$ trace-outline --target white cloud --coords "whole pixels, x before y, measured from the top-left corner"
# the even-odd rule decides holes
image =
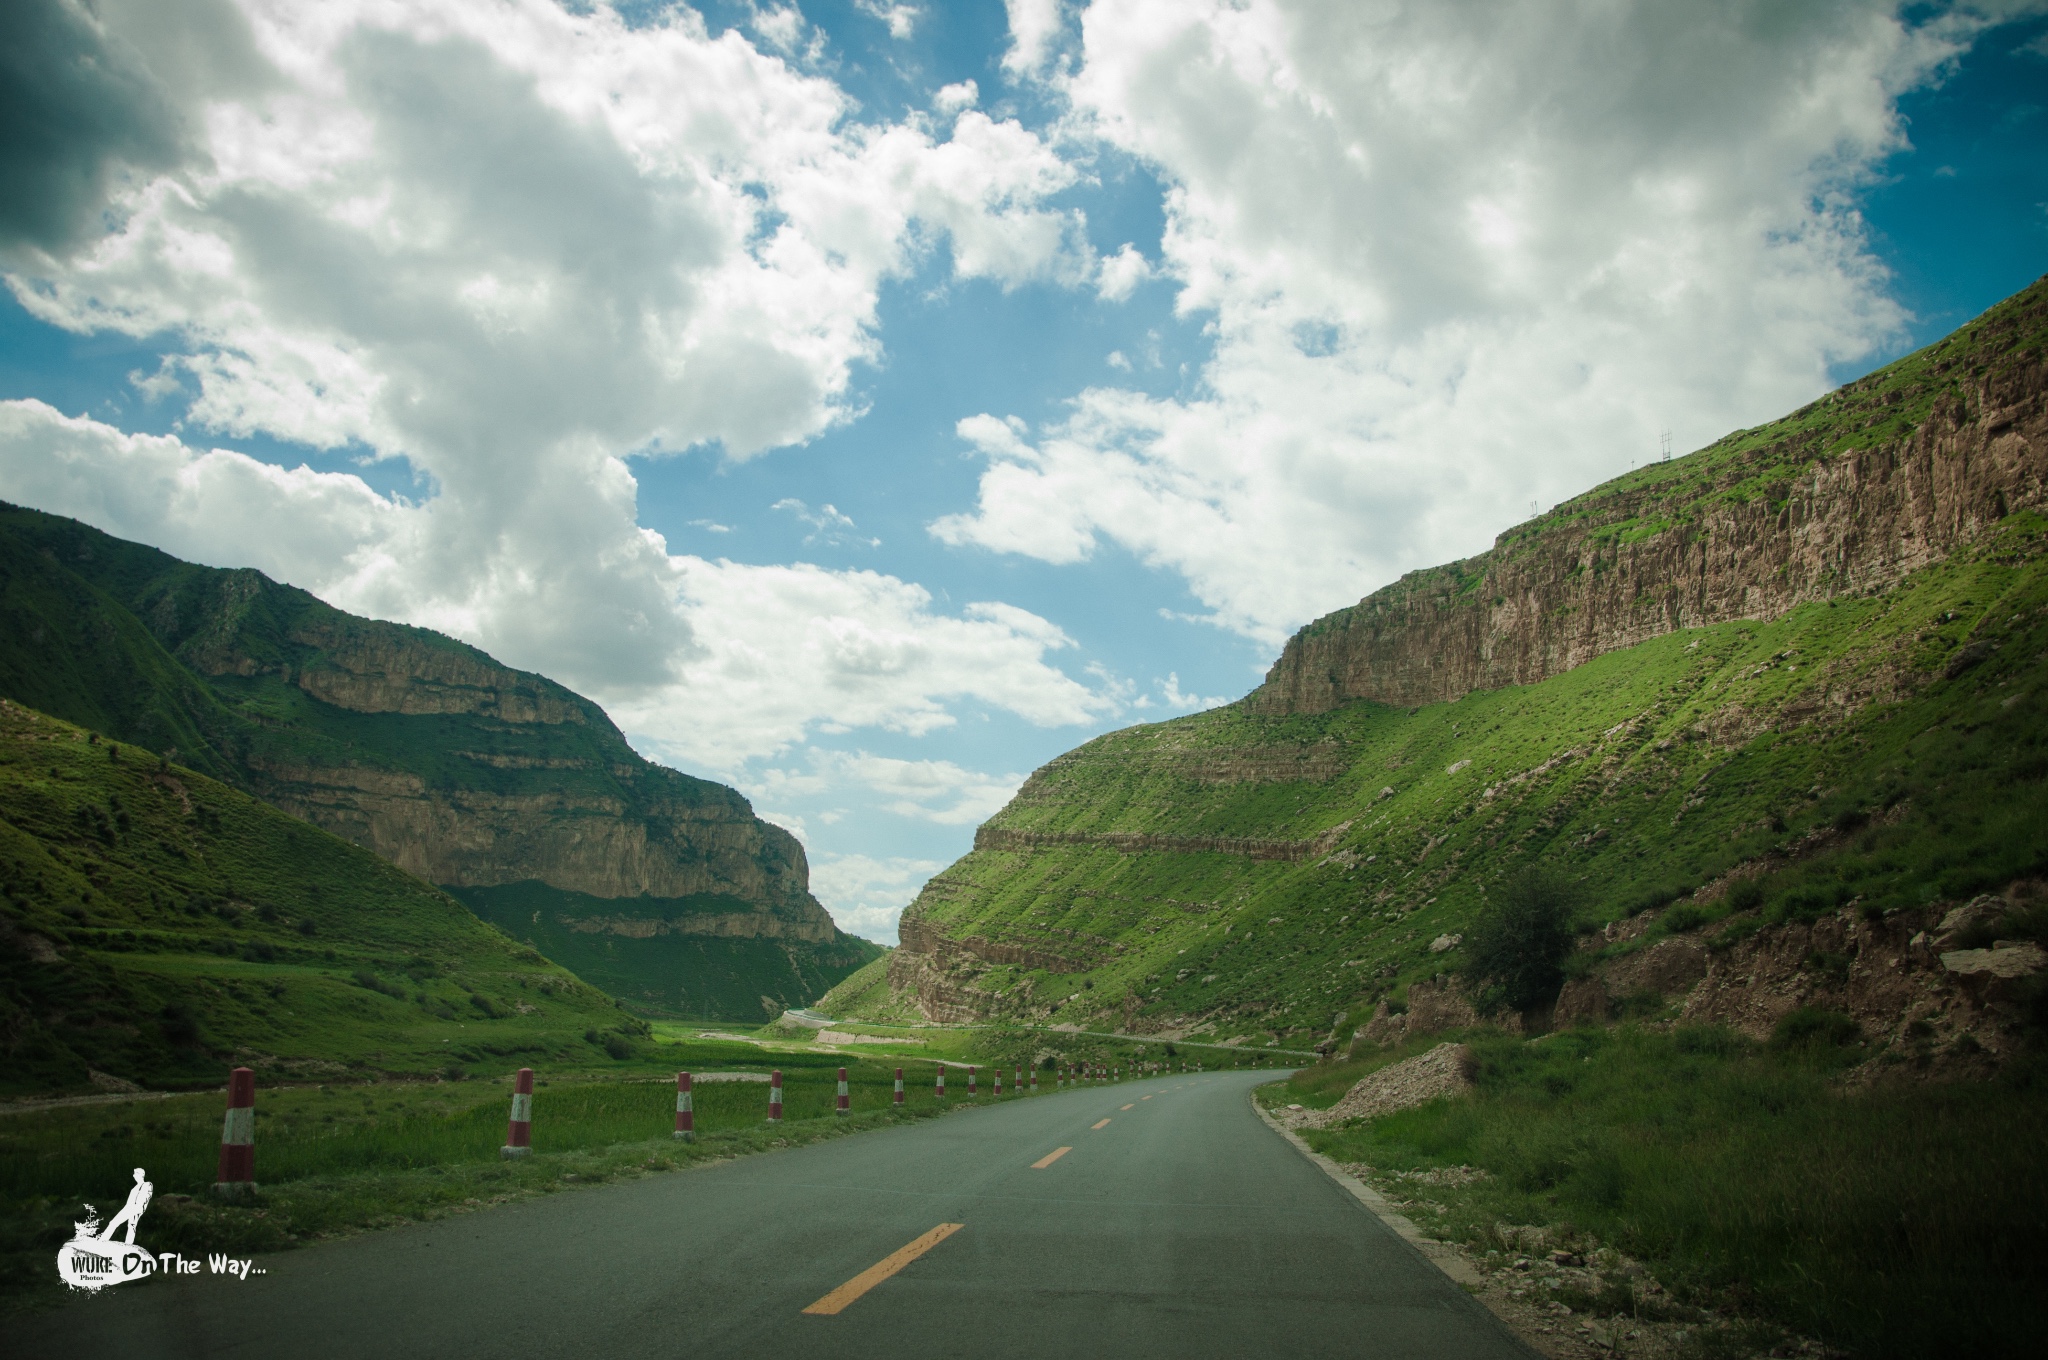
[[[807,766],[792,768],[770,767],[740,780],[746,792],[769,806],[783,806],[801,798],[858,797],[863,805],[898,817],[945,826],[975,826],[1004,806],[1024,781],[1021,774],[990,775],[941,760],[909,760],[813,747],[806,752]],[[838,809],[841,815],[853,809]]]
[[[1150,165],[1169,185],[1160,271],[1178,282],[1180,311],[1209,318],[1215,351],[1191,394],[1171,399],[1107,388],[1080,393],[1065,421],[1027,441],[984,416],[959,430],[988,460],[976,508],[933,525],[941,540],[1074,563],[1106,539],[1183,576],[1217,623],[1268,642],[1408,568],[1479,550],[1534,499],[1549,505],[1646,457],[1664,428],[1686,449],[1794,407],[1826,387],[1829,364],[1863,357],[1902,328],[1850,195],[1904,139],[1894,103],[1899,92],[1938,77],[1983,21],[1960,13],[1908,28],[1889,2],[1785,9],[1765,26],[1734,4],[1582,6],[1362,4],[1341,0],[1099,0],[1083,14],[1081,59],[1055,82],[1073,103],[1070,132],[1090,132]]]
[[[907,40],[912,37],[917,23],[924,15],[923,9],[913,4],[897,2],[887,3],[882,0],[856,0],[856,8],[861,12],[884,23],[892,39]]]
[[[1039,722],[1075,722],[1097,702],[1044,658],[1059,641],[997,614],[938,614],[922,588],[888,576],[678,558],[636,522],[636,482],[622,459],[716,443],[732,459],[803,441],[846,419],[850,368],[875,356],[878,289],[944,240],[961,276],[1084,282],[1094,268],[1075,213],[1045,206],[1074,173],[1018,122],[966,111],[942,142],[919,114],[900,124],[861,123],[839,88],[679,6],[634,29],[606,7],[566,7],[549,0],[352,0],[309,6],[278,0],[108,0],[81,32],[119,53],[124,75],[92,98],[138,89],[135,107],[174,126],[176,138],[108,140],[129,170],[97,179],[99,234],[81,242],[0,216],[0,265],[23,307],[68,330],[174,337],[180,349],[143,389],[197,391],[182,426],[406,458],[434,491],[420,506],[379,498],[355,478],[278,469],[15,404],[0,467],[13,496],[201,560],[252,563],[360,612],[440,628],[606,700],[675,755],[724,763],[782,748],[816,723],[929,730],[959,698],[1014,709]],[[790,52],[810,41],[796,9],[758,8],[749,29]],[[727,701],[698,690],[744,672],[749,694]]]
[[[70,516],[200,562],[255,567],[360,613],[413,620],[489,646],[512,663],[567,642],[598,677],[586,689],[644,744],[685,767],[731,771],[800,742],[807,732],[871,727],[916,734],[953,724],[949,702],[971,701],[1048,726],[1088,722],[1112,703],[1053,666],[1047,654],[1073,646],[1062,631],[1036,614],[999,603],[973,603],[955,615],[937,612],[924,588],[874,571],[836,572],[809,565],[759,566],[670,554],[656,534],[606,535],[613,512],[630,524],[635,483],[621,462],[602,463],[595,511],[557,487],[561,514],[586,513],[599,557],[576,535],[530,534],[518,581],[483,576],[461,597],[430,591],[451,572],[443,558],[468,540],[444,524],[445,499],[415,505],[375,494],[354,475],[280,469],[228,450],[196,451],[174,437],[134,435],[30,401],[0,402],[0,497]],[[926,819],[952,825],[986,803],[983,777],[930,762],[881,762],[852,771],[872,783],[897,765],[891,796]],[[956,784],[950,802],[929,800],[948,778]]]
[[[1133,244],[1126,242],[1116,255],[1103,258],[1098,264],[1096,285],[1100,296],[1109,301],[1121,301],[1129,297],[1139,284],[1152,275],[1150,264]]]
[[[933,97],[934,108],[943,116],[950,116],[977,104],[979,97],[978,86],[973,79],[946,85],[940,88]]]
[[[899,915],[931,876],[946,866],[939,861],[894,857],[880,859],[861,854],[818,857],[810,864],[813,893],[825,904],[843,930],[886,944],[896,944]]]
[[[1012,43],[1002,59],[1004,68],[1020,75],[1034,75],[1046,62],[1059,35],[1063,20],[1061,0],[1004,0]]]
[[[881,539],[859,535],[854,521],[828,502],[814,511],[800,498],[786,497],[769,506],[771,510],[789,513],[812,529],[804,541],[807,546],[822,544],[834,546],[880,547]]]

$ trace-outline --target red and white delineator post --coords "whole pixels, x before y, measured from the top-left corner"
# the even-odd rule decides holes
[[[1038,1069],[1035,1062],[1033,1067],[1030,1072],[1030,1093],[1034,1095],[1038,1094]]]
[[[936,1066],[935,1083],[935,1096],[942,1101],[945,1097],[945,1064],[941,1063]]]
[[[968,1069],[968,1094],[971,1100],[977,1097],[977,1068],[971,1064]]]
[[[904,1070],[899,1066],[895,1071],[894,1088],[894,1104],[899,1107],[905,1104]]]
[[[850,1096],[846,1069],[842,1067],[837,1069],[836,1114],[841,1117],[849,1116],[850,1112]]]
[[[690,1072],[678,1072],[676,1079],[676,1105],[674,1139],[686,1142],[694,1142],[694,1125],[692,1087],[692,1078]]]
[[[1001,1076],[1001,1070],[999,1065],[994,1071],[993,1094],[995,1098],[1000,1099],[1003,1090]]]
[[[214,1193],[224,1198],[240,1198],[254,1194],[253,1158],[254,1072],[250,1067],[238,1067],[231,1070],[227,1107],[224,1120]]]
[[[1015,1093],[1020,1095],[1024,1093],[1024,1069],[1014,1069],[1014,1087]]]
[[[777,1069],[771,1072],[769,1096],[769,1110],[768,1119],[772,1124],[781,1122],[783,1111],[783,1084],[781,1071]]]
[[[531,1068],[520,1068],[516,1075],[509,1119],[506,1143],[501,1149],[501,1157],[505,1159],[519,1159],[531,1154],[531,1126],[534,1084],[534,1074]]]

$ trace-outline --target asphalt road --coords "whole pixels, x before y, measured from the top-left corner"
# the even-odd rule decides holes
[[[1270,1072],[1186,1076],[1081,1088],[685,1172],[545,1197],[261,1259],[265,1276],[156,1279],[6,1324],[11,1357],[331,1356],[743,1357],[920,1360],[924,1357],[1419,1357],[1529,1360],[1530,1353],[1482,1308],[1261,1121],[1246,1097]],[[915,1242],[941,1239],[892,1275],[873,1269]],[[843,1306],[835,1313],[805,1312],[826,1299]]]

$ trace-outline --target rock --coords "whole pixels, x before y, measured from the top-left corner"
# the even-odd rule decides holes
[[[1428,947],[1429,951],[1433,953],[1443,953],[1457,947],[1462,941],[1462,934],[1444,934],[1437,937]]]
[[[1334,1106],[1322,1112],[1309,1112],[1303,1117],[1306,1126],[1325,1127],[1353,1118],[1373,1118],[1471,1090],[1473,1085],[1466,1071],[1473,1058],[1470,1050],[1463,1045],[1444,1043],[1417,1057],[1385,1067],[1364,1077]]]
[[[1945,970],[1959,974],[1984,974],[1999,978],[2015,978],[2030,975],[2048,966],[2048,953],[2033,943],[2000,942],[1993,948],[1944,952],[1939,956]]]
[[[1610,996],[1604,980],[1596,975],[1565,982],[1553,1011],[1552,1022],[1558,1028],[1583,1022],[1600,1023],[1609,1018]]]

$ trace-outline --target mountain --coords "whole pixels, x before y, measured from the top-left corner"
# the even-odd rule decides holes
[[[156,754],[0,699],[0,1069],[0,1091],[11,1093],[130,1083],[217,1085],[228,1060],[302,1078],[367,1072],[436,1072],[514,1055],[548,1056],[586,1063],[632,1048],[647,1026],[622,1014],[611,998],[477,919],[456,901],[366,851]]]
[[[1533,864],[1560,878],[1579,901],[1583,934],[1562,1012],[1670,1011],[1767,1033],[1795,1009],[1833,1007],[1900,1036],[1941,1035],[1996,1050],[2040,1013],[2037,877],[2048,873],[2048,411],[2048,280],[1941,340],[1780,420],[1607,483],[1501,535],[1488,553],[1409,576],[1295,634],[1260,689],[1226,708],[1102,736],[1040,768],[904,914],[886,1002],[952,1021],[998,1017],[1239,1038],[1344,1035],[1371,1014],[1379,1034],[1471,1009],[1454,984],[1465,927],[1499,887]]]
[[[484,653],[431,631],[355,617],[253,571],[201,567],[53,515],[0,506],[0,693],[27,706],[162,753],[351,841],[462,898],[478,915],[535,944],[648,1014],[740,1018],[807,1001],[880,951],[839,931],[808,890],[806,857],[792,835],[759,819],[737,791],[641,759],[596,704],[541,676],[505,667]]]

